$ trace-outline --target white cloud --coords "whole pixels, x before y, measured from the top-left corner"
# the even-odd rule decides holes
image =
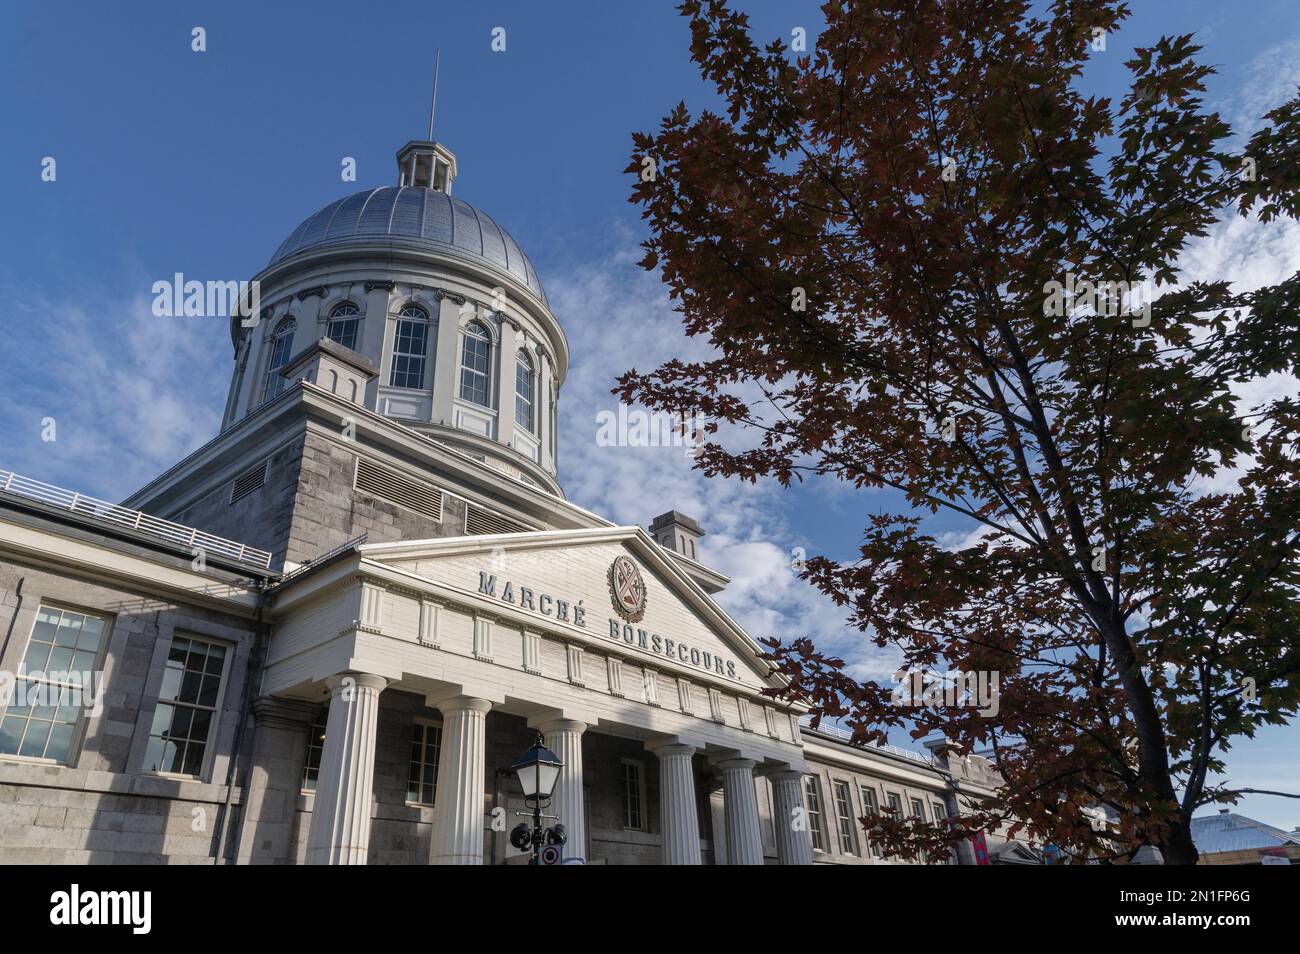
[[[11,389],[3,427],[5,454],[1,467],[116,502],[216,435],[231,368],[221,360],[230,351],[223,318],[155,318],[148,294],[80,294],[59,298],[18,288],[7,288],[9,342],[6,377],[20,385]],[[42,441],[43,421],[53,418],[56,440]],[[138,287],[146,290],[150,284],[142,278]]]
[[[1263,50],[1246,66],[1243,79],[1234,91],[1234,101],[1223,111],[1241,142],[1258,128],[1265,113],[1296,95],[1300,82],[1300,38]]]

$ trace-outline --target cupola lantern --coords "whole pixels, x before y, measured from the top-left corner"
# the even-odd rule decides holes
[[[456,159],[451,151],[437,142],[412,140],[405,145],[396,153],[399,176],[398,185],[404,187],[412,186],[426,188],[447,194],[451,194],[451,185],[457,174]]]

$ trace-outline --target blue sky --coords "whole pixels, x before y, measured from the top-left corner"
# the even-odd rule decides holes
[[[723,602],[757,636],[811,631],[867,672],[884,672],[889,663],[843,629],[838,612],[794,578],[787,564],[796,548],[844,557],[853,551],[866,514],[892,506],[892,497],[822,484],[787,492],[700,479],[679,451],[596,447],[594,414],[613,405],[607,389],[618,372],[699,347],[683,340],[658,283],[635,266],[643,228],[624,173],[632,130],[650,128],[680,99],[696,110],[715,102],[688,59],[686,25],[668,2],[438,3],[394,0],[373,6],[345,3],[17,2],[4,4],[0,34],[0,285],[5,295],[0,466],[106,498],[120,498],[215,434],[229,379],[231,343],[219,319],[154,319],[149,313],[149,286],[179,271],[198,279],[249,279],[299,221],[322,205],[359,188],[393,183],[395,149],[425,132],[434,49],[443,50],[436,133],[458,156],[456,194],[490,212],[531,255],[573,346],[573,368],[562,395],[561,475],[570,498],[623,523],[642,523],[671,506],[697,515],[710,531],[704,556],[736,578]],[[1291,0],[1254,0],[1249,5],[1148,0],[1088,68],[1087,86],[1103,95],[1121,92],[1128,51],[1165,33],[1196,32],[1219,72],[1209,96],[1230,119],[1248,121],[1300,84],[1300,8]],[[1283,227],[1268,234],[1230,222],[1189,253],[1189,266],[1259,284],[1300,269],[1300,232]],[[1254,787],[1300,791],[1300,729],[1268,730],[1231,753],[1232,779]],[[763,40],[802,25],[814,39],[821,19],[815,3],[743,3]],[[1289,829],[1300,824],[1300,802],[1250,796],[1238,810]],[[57,183],[39,181],[44,156],[57,159]],[[342,157],[357,159],[358,182],[340,180]],[[190,51],[194,26],[207,30],[207,53]],[[41,420],[56,419],[58,440],[41,442]],[[490,49],[493,28],[505,28],[506,52]],[[935,530],[961,534],[967,527],[938,521]]]

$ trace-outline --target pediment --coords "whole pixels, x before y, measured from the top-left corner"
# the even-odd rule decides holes
[[[360,548],[365,558],[461,592],[479,604],[492,604],[513,618],[535,619],[538,628],[556,628],[660,670],[700,676],[755,691],[779,684],[762,658],[762,649],[639,527],[534,532],[366,545]],[[618,603],[615,594],[621,589],[624,600]]]

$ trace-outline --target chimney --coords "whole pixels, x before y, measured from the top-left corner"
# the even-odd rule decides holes
[[[698,560],[697,543],[706,533],[701,526],[693,519],[673,509],[654,518],[650,527],[651,534],[657,543],[692,560]]]

